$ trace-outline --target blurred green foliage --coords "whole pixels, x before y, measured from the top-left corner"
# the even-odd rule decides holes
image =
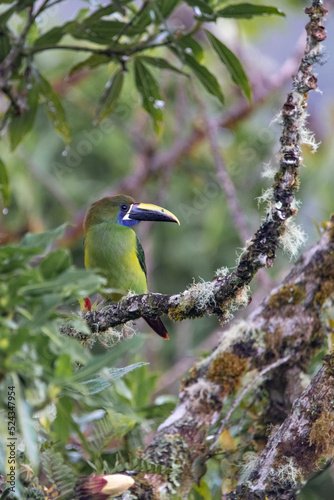
[[[103,7],[86,4],[72,16],[68,2],[48,2],[54,6],[32,19],[38,2],[26,1],[0,2],[0,56],[5,84],[0,103],[2,134],[0,180],[3,214],[0,224],[0,300],[1,412],[7,411],[7,387],[16,386],[17,429],[21,438],[18,456],[20,465],[29,463],[37,474],[38,468],[70,499],[75,479],[80,475],[124,470],[135,459],[134,452],[145,447],[145,438],[174,409],[175,397],[162,395],[152,399],[152,393],[159,385],[161,371],[170,369],[180,358],[194,354],[218,327],[214,317],[170,326],[172,341],[167,345],[157,338],[138,336],[107,351],[101,344],[86,345],[87,328],[81,319],[77,301],[101,290],[104,282],[93,273],[83,270],[82,232],[75,227],[62,225],[66,220],[80,226],[82,215],[91,202],[118,189],[119,184],[147,169],[147,176],[129,189],[138,201],[160,202],[181,219],[181,230],[173,233],[166,224],[138,228],[147,255],[150,290],[168,293],[182,291],[195,278],[211,279],[217,267],[234,267],[237,249],[244,245],[226,202],[207,141],[198,142],[155,173],[154,161],[173,151],[203,124],[201,102],[209,118],[217,119],[246,102],[252,94],[271,73],[270,61],[261,57],[261,35],[265,30],[283,32],[291,14],[301,13],[307,2],[291,0],[278,5],[289,15],[285,20],[272,1],[263,7],[259,1],[250,4],[222,1],[159,1],[137,4],[122,0]],[[275,166],[279,127],[268,126],[283,101],[282,92],[269,94],[266,108],[256,108],[250,116],[219,132],[219,146],[249,226],[249,237],[258,226],[261,215],[255,201],[269,181],[261,178],[262,163],[271,161]],[[304,203],[298,221],[309,235],[310,244],[319,237],[313,222],[327,218],[333,207],[330,171],[334,153],[333,142],[314,122],[316,135],[324,141],[315,158],[305,149],[300,198]],[[205,479],[191,491],[190,498],[220,498],[224,462],[217,456],[208,462],[209,470]],[[1,419],[0,473],[6,470],[7,419]],[[59,328],[67,318],[82,335],[81,341],[59,334]],[[286,257],[280,257],[270,275],[274,282],[289,268]],[[13,65],[7,65],[15,39],[17,43],[26,26],[28,30]],[[234,441],[244,428],[236,423],[232,432]],[[74,46],[78,49],[49,50],[56,45]],[[138,471],[155,466],[138,461]],[[254,282],[253,288],[261,299],[261,287]],[[260,50],[253,47],[252,39],[260,40]],[[40,484],[37,475],[28,488]],[[203,24],[214,34],[204,35]],[[18,496],[27,494],[22,483]],[[326,97],[329,109],[333,109],[330,97]],[[267,13],[279,16],[261,17]],[[255,404],[254,413],[261,411]]]

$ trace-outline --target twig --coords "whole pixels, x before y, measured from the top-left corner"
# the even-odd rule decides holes
[[[242,243],[244,244],[250,236],[249,232],[243,211],[239,203],[235,187],[229,175],[222,156],[220,152],[218,142],[217,129],[208,118],[204,104],[197,91],[196,93],[196,97],[200,105],[202,118],[203,118],[205,128],[207,131],[207,135],[217,173],[218,179],[220,182],[221,187],[225,194],[229,208],[230,214],[233,219]]]
[[[44,0],[36,11],[33,15],[33,19],[36,20],[36,19],[45,9],[46,8],[49,1],[50,0]]]
[[[144,43],[133,48],[122,49],[114,49],[110,48],[102,49],[77,45],[48,45],[32,47],[29,47],[23,50],[23,55],[29,56],[37,53],[49,50],[64,50],[79,51],[90,52],[94,54],[106,55],[111,58],[115,57],[117,59],[121,56],[129,56],[146,50],[150,50],[159,47],[164,47],[169,45],[171,41],[161,42],[162,43],[153,44],[148,46]]]
[[[264,375],[280,366],[290,360],[292,356],[288,355],[283,358],[277,360],[277,361],[266,367],[252,379],[250,383],[246,385],[238,396],[234,401],[225,417],[222,420],[220,425],[214,436],[214,437],[209,449],[212,450],[217,440],[224,430],[226,425],[235,409],[237,408],[246,394],[259,382],[260,382]]]

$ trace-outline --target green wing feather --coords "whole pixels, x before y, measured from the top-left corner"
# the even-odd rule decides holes
[[[168,333],[164,325],[159,317],[153,318],[148,318],[144,316],[143,318],[154,331],[160,336],[165,339],[169,339]],[[144,251],[140,242],[136,234],[136,251],[138,260],[143,271],[147,278],[147,274]]]
[[[143,248],[137,235],[136,236],[136,251],[138,260],[143,271],[146,277],[147,277],[147,271],[146,267],[145,256]]]

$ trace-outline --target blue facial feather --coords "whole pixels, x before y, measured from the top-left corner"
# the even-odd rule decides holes
[[[120,212],[118,218],[118,223],[122,225],[127,227],[131,227],[139,223],[141,221],[135,220],[123,220],[123,218],[126,212],[125,213],[121,211]]]

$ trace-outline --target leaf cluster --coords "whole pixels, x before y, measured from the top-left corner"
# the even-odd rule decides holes
[[[81,333],[81,341],[59,334],[59,326],[66,321],[74,321],[68,311],[77,309],[77,298],[91,295],[103,287],[103,279],[92,272],[74,268],[68,251],[61,248],[52,251],[55,239],[63,236],[66,226],[39,234],[27,233],[19,244],[0,247],[1,298],[0,303],[0,376],[1,384],[0,399],[1,411],[5,418],[1,418],[0,471],[7,471],[6,459],[9,389],[14,396],[12,418],[16,437],[22,441],[18,455],[19,467],[28,464],[34,472],[28,488],[38,486],[42,477],[38,471],[45,471],[48,486],[53,483],[66,497],[80,473],[103,472],[108,466],[108,461],[105,457],[106,448],[111,462],[117,451],[123,448],[123,440],[132,433],[136,448],[141,445],[141,425],[156,425],[172,408],[174,404],[149,405],[149,399],[157,377],[148,371],[145,363],[138,361],[118,368],[119,359],[138,349],[141,340],[136,337],[105,352],[99,344],[94,347],[88,341],[90,332],[79,316],[75,316],[75,326]],[[112,440],[117,440],[118,444],[109,449]],[[87,454],[92,462],[90,467],[86,462]],[[22,497],[28,494],[21,485]],[[132,376],[134,370],[138,375]]]
[[[8,99],[8,105],[1,118],[0,129],[7,128],[11,149],[15,150],[34,125],[38,108],[42,106],[56,132],[69,144],[71,137],[71,129],[62,100],[46,77],[40,72],[37,54],[58,50],[89,54],[83,60],[73,66],[69,72],[70,77],[81,71],[90,70],[113,63],[113,70],[97,105],[95,124],[104,119],[114,111],[126,80],[133,71],[136,88],[143,107],[151,117],[155,131],[159,133],[162,129],[164,116],[165,100],[155,75],[156,71],[169,70],[198,80],[208,93],[224,104],[224,93],[218,80],[204,61],[204,42],[200,42],[197,35],[204,23],[214,23],[220,19],[249,19],[255,16],[284,15],[278,8],[248,3],[231,3],[214,0],[206,1],[189,0],[185,2],[161,0],[153,2],[145,0],[139,5],[127,0],[120,0],[104,7],[80,9],[75,19],[49,29],[44,29],[45,23],[39,21],[56,5],[61,4],[61,0],[41,2],[26,0],[13,2],[11,6],[4,5],[0,12],[0,68],[2,76],[0,88]],[[237,56],[210,31],[205,30],[207,40],[221,62],[248,99],[251,100],[251,88],[245,72]],[[173,27],[173,16],[180,5],[187,8],[192,19],[191,29]],[[0,159],[0,193],[6,206],[9,200],[8,179],[4,164]],[[163,46],[167,50],[161,58],[159,51]]]

